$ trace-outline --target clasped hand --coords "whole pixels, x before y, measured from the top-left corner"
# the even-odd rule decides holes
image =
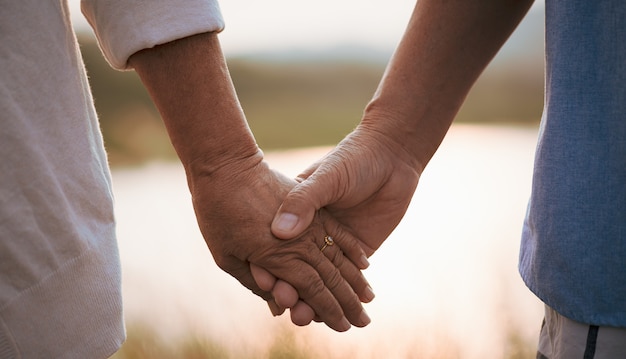
[[[315,318],[337,331],[346,331],[353,325],[361,327],[370,323],[361,303],[372,299],[371,290],[360,270],[367,266],[365,254],[356,238],[323,210],[317,211],[311,225],[296,238],[289,240],[280,240],[272,235],[270,227],[274,214],[287,194],[297,183],[270,169],[259,151],[256,155],[209,170],[197,164],[188,169],[189,185],[200,229],[218,266],[239,280],[242,284],[267,301],[274,315],[282,314],[286,308],[301,308],[294,313],[303,313],[302,307],[315,314]],[[325,236],[331,236],[334,244],[322,250]],[[282,279],[279,285],[274,285],[273,277]],[[296,316],[293,321],[297,324],[303,323]],[[304,317],[313,316],[305,313]]]

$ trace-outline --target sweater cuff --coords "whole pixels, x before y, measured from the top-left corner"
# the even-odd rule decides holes
[[[81,9],[84,15],[94,30],[100,47],[106,59],[113,68],[120,70],[129,70],[128,58],[138,51],[197,34],[209,32],[219,32],[223,30],[224,24],[217,0],[152,0],[148,1],[92,0],[81,0]]]

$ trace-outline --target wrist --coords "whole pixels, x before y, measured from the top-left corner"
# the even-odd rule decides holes
[[[229,186],[241,180],[246,181],[247,177],[261,166],[267,166],[264,161],[263,153],[257,148],[254,152],[243,151],[239,152],[231,147],[228,154],[213,156],[200,156],[191,162],[183,163],[188,180],[188,184],[192,193],[197,185],[210,188],[221,191],[221,186]]]
[[[386,87],[384,85],[369,103],[365,109],[363,118],[360,125],[374,132],[378,133],[394,146],[400,156],[416,170],[421,173],[441,144],[456,114],[457,106],[446,106],[438,102],[426,93],[399,92],[393,87]]]
[[[419,134],[415,125],[408,122],[407,119],[413,117],[399,111],[397,106],[388,106],[379,101],[375,98],[369,103],[364,112],[364,115],[358,127],[359,131],[367,133],[378,143],[384,146],[400,160],[421,174],[423,171],[429,159],[423,154],[427,151],[420,150]]]

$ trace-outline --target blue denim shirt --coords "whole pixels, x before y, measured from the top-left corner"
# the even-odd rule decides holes
[[[530,289],[543,301],[561,314],[579,322],[598,325],[626,327],[626,0],[546,0],[546,85],[545,104],[535,162],[532,193],[523,230],[519,267],[522,277]]]

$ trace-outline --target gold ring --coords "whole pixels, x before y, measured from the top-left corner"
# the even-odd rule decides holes
[[[334,244],[334,241],[332,237],[328,235],[327,234],[324,238],[324,245],[319,250],[323,252],[326,247],[335,245]]]

